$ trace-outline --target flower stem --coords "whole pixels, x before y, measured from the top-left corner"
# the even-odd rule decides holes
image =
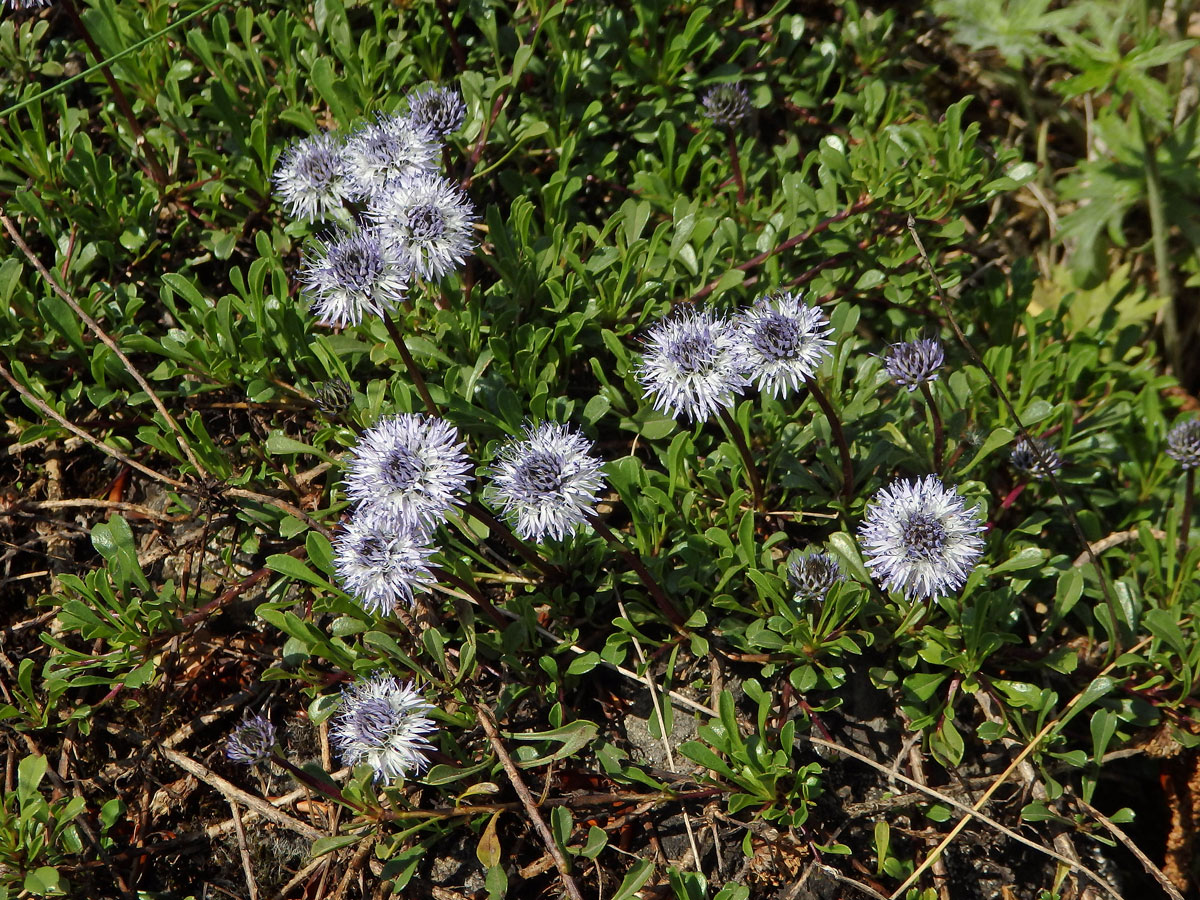
[[[737,199],[739,203],[744,203],[746,199],[746,191],[744,177],[740,164],[740,160],[734,135],[731,132],[728,136],[728,146],[732,171],[737,189]]]
[[[385,312],[382,318],[390,336],[395,344],[409,375],[429,414],[435,417],[441,416],[439,410],[430,395],[424,379],[415,361],[409,352],[397,325],[389,312]]]
[[[437,578],[457,588],[470,597],[492,620],[502,631],[511,623],[501,614],[490,600],[479,590],[477,585],[468,582],[447,569],[439,568],[434,571]]]
[[[1191,521],[1193,513],[1195,486],[1195,469],[1189,467],[1186,471],[1185,488],[1185,495],[1180,534],[1180,559],[1187,554]]]
[[[660,610],[677,630],[682,632],[685,620],[677,608],[667,596],[655,578],[637,555],[630,551],[611,529],[596,515],[592,514],[588,519],[593,528],[614,548],[637,574]]]
[[[479,504],[469,500],[464,507],[464,511],[478,520],[511,548],[526,562],[541,572],[544,577],[554,580],[562,580],[563,572],[556,566],[548,562],[513,533],[505,523],[493,516]]]
[[[830,426],[831,432],[838,447],[841,460],[842,474],[842,495],[847,498],[852,494],[854,486],[854,471],[849,446],[838,416],[824,393],[813,378],[807,377],[806,386],[824,413]]]
[[[742,457],[751,489],[755,507],[760,511],[765,511],[763,486],[750,449],[740,427],[726,408],[720,406],[719,413],[729,435]]]
[[[309,774],[293,764],[276,751],[271,754],[271,761],[283,768],[290,773],[298,780],[319,793],[340,804],[359,813],[365,812],[365,808],[343,797],[340,792],[334,791],[319,779]]]
[[[934,446],[933,450],[934,464],[934,474],[942,475],[945,442],[944,425],[928,383],[923,381],[920,386],[928,406],[930,418],[934,434]]]

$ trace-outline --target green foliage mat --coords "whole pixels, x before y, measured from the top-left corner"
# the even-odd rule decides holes
[[[1111,34],[1087,17],[1040,11],[1022,31],[1019,4],[940,3],[943,20],[854,5],[734,3],[265,0],[255,3],[66,0],[0,18],[0,182],[7,250],[0,265],[0,394],[6,430],[0,514],[0,727],[9,759],[0,812],[0,897],[45,896],[630,897],[940,896],[1060,897],[1186,878],[1187,855],[1168,856],[1147,817],[1191,815],[1184,787],[1160,796],[1154,753],[1184,765],[1195,744],[1197,548],[1191,537],[1193,475],[1164,451],[1183,393],[1152,342],[1158,322],[1177,373],[1193,335],[1180,316],[1198,237],[1186,198],[1196,114],[1172,131],[1162,119],[1182,88],[1168,69],[1192,49],[1132,14]],[[475,251],[456,274],[411,285],[403,307],[343,328],[318,325],[298,277],[329,226],[287,220],[271,181],[282,152],[316,132],[348,134],[432,83],[460,90],[468,112],[439,161],[476,207]],[[437,531],[433,586],[391,614],[369,613],[336,573],[349,504],[342,479],[361,434],[385,416],[434,410],[455,427],[470,459],[469,496]],[[671,417],[646,394],[640,372],[653,327],[692,308],[729,317],[775,291],[794,292],[829,318],[831,353],[802,388],[782,397],[750,386],[708,422]],[[520,542],[484,487],[503,445],[540,421],[566,422],[592,442],[606,480],[591,520],[562,539]],[[936,474],[977,525],[983,557],[933,596],[885,590],[860,529],[889,484]],[[414,684],[433,709],[431,768],[406,779],[375,781],[371,765],[342,766],[336,731],[345,686],[380,672]],[[1058,184],[1044,136],[1080,134],[1086,100],[1109,143]],[[277,726],[273,760],[251,769],[225,759],[226,738],[251,710]],[[936,338],[946,360],[916,391],[893,383],[889,347]],[[797,596],[788,564],[819,550],[844,578],[811,596]],[[737,81],[747,90],[748,114],[730,128],[705,116],[704,97]],[[1028,216],[1065,197],[1062,246]],[[1047,112],[1045,59],[1060,67],[1058,109]],[[1133,42],[1139,55],[1099,68]],[[1147,788],[1128,791],[1111,765]]]

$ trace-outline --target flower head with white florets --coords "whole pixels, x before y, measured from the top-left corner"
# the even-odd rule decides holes
[[[378,615],[390,615],[399,605],[412,606],[415,592],[426,590],[435,580],[429,567],[429,561],[434,551],[428,532],[423,524],[380,517],[361,507],[350,518],[334,543],[334,567],[339,581],[345,590],[369,612]]]
[[[344,764],[352,767],[366,762],[373,769],[377,781],[390,781],[418,775],[430,764],[426,754],[434,748],[427,737],[438,728],[428,715],[433,709],[412,683],[401,684],[396,678],[386,675],[374,675],[358,681],[344,689],[341,706],[330,730],[330,738]]]
[[[688,308],[672,314],[655,325],[648,334],[638,377],[657,409],[677,417],[682,416],[697,421],[706,420],[720,409],[729,407],[749,383],[742,374],[736,352],[737,342],[736,330],[727,318],[709,309]]]
[[[1181,464],[1185,470],[1200,467],[1200,418],[1177,423],[1167,434],[1167,455]]]
[[[332,326],[357,325],[367,315],[382,315],[400,305],[406,296],[412,266],[405,254],[374,227],[353,232],[343,232],[316,243],[313,254],[307,259],[300,275],[305,295],[320,323]]]
[[[266,762],[270,759],[276,744],[276,729],[270,721],[261,715],[247,713],[241,722],[234,728],[227,741],[226,748],[226,757],[232,762],[245,765],[256,765]]]
[[[359,128],[346,142],[345,151],[350,179],[357,199],[368,201],[384,196],[397,189],[402,179],[415,172],[434,172],[437,167],[438,141],[427,127],[423,127],[406,115],[381,115],[376,121]]]
[[[886,372],[893,381],[911,392],[923,384],[930,383],[938,379],[937,369],[944,363],[944,352],[941,344],[937,339],[923,338],[912,341],[894,344],[889,347],[883,359]]]
[[[834,343],[825,337],[833,331],[827,318],[819,308],[805,305],[796,293],[780,292],[762,297],[750,308],[742,311],[735,320],[737,331],[736,352],[740,369],[752,380],[757,380],[759,389],[781,397],[797,389],[814,374],[824,359],[831,355],[827,348]]]
[[[548,535],[560,540],[588,519],[595,507],[597,495],[605,483],[600,471],[603,462],[591,455],[592,446],[586,437],[564,425],[546,422],[536,426],[527,426],[522,439],[509,442],[500,450],[493,468],[489,494],[501,506],[521,538],[538,542]]]
[[[368,513],[411,526],[419,524],[431,529],[438,525],[452,506],[461,502],[460,495],[466,487],[471,466],[456,429],[441,419],[415,414],[387,416],[362,434],[351,455],[345,480],[347,494]]]
[[[899,592],[909,599],[943,596],[960,588],[981,558],[983,549],[983,525],[977,508],[967,509],[963,499],[957,492],[945,486],[935,475],[921,479],[896,481],[876,494],[868,508],[866,517],[860,529],[860,540],[867,558],[867,565],[887,590]]]
[[[274,175],[277,193],[289,215],[299,220],[310,221],[325,219],[331,213],[342,208],[344,203],[354,195],[355,189],[351,178],[347,155],[342,141],[334,134],[322,133],[299,140],[280,155]]]
[[[436,280],[462,265],[474,246],[473,237],[474,207],[464,191],[455,183],[433,172],[415,172],[401,179],[395,190],[376,196],[367,209],[367,215],[410,257],[414,269],[423,279]]]
[[[409,117],[420,127],[427,128],[434,136],[441,138],[458,130],[465,120],[466,106],[460,93],[452,87],[434,86],[410,95],[409,100]]]

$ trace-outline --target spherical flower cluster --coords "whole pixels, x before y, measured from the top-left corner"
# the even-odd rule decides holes
[[[341,706],[330,731],[330,738],[344,764],[352,767],[366,762],[373,769],[376,781],[390,781],[420,774],[429,764],[427,753],[434,748],[427,737],[436,731],[436,724],[427,716],[433,709],[412,683],[401,684],[396,678],[386,675],[375,675],[358,681],[344,689]]]
[[[1010,455],[1010,460],[1015,468],[1035,479],[1044,480],[1061,469],[1062,461],[1060,454],[1042,438],[1034,437],[1031,442],[1022,437],[1017,440]]]
[[[540,542],[548,535],[560,540],[588,519],[594,510],[598,493],[604,486],[600,460],[591,455],[592,445],[583,435],[557,422],[526,427],[523,439],[512,441],[501,448],[491,473],[490,495],[514,524],[517,534],[524,539]]]
[[[909,599],[942,596],[960,588],[981,558],[984,544],[982,536],[983,526],[977,508],[967,509],[961,496],[943,484],[936,476],[931,475],[919,480],[897,480],[874,496],[860,530],[860,537],[869,567],[887,590],[901,592]]]
[[[796,599],[806,601],[822,600],[835,585],[846,579],[836,559],[826,552],[815,552],[795,557],[788,565],[788,578],[795,592]]]
[[[1185,470],[1200,467],[1200,419],[1193,419],[1176,424],[1167,434],[1167,455],[1181,464]]]
[[[281,155],[274,177],[278,193],[289,215],[302,220],[311,221],[326,218],[350,199],[354,191],[347,160],[340,142],[331,134],[322,133],[305,138],[293,145]]]
[[[424,524],[386,518],[360,509],[349,520],[334,543],[334,568],[340,583],[368,612],[379,615],[390,615],[400,603],[411,607],[415,592],[427,589],[435,581],[429,567],[429,560],[435,550]]]
[[[276,729],[270,721],[261,715],[247,714],[241,723],[235,727],[227,740],[226,749],[226,757],[232,762],[245,765],[254,765],[264,763],[270,759],[276,744]]]
[[[704,115],[720,126],[733,129],[746,118],[750,110],[750,99],[748,91],[740,82],[717,85],[705,93],[701,101],[704,108]]]
[[[935,339],[920,339],[913,341],[894,344],[889,348],[884,358],[884,365],[887,373],[895,383],[912,391],[923,384],[930,383],[938,378],[937,370],[944,361],[944,352],[940,342]]]
[[[399,306],[406,294],[411,267],[402,250],[378,229],[367,228],[354,232],[343,232],[324,241],[317,242],[316,251],[307,260],[300,277],[313,311],[322,324],[331,325],[359,324],[365,314],[380,315]]]
[[[798,388],[815,373],[823,360],[831,355],[827,348],[834,343],[826,338],[833,330],[825,314],[818,308],[805,305],[798,295],[786,292],[763,296],[751,307],[739,313],[735,321],[737,332],[736,354],[740,370],[750,378],[757,380],[759,389],[781,397]]]
[[[420,127],[424,127],[437,137],[441,138],[458,130],[465,120],[466,106],[460,93],[452,88],[435,86],[415,93],[409,97],[409,117]]]
[[[462,125],[466,106],[456,89],[432,86],[409,97],[409,114],[381,115],[344,137],[328,132],[301,139],[281,154],[274,175],[276,191],[288,216],[303,221],[337,220],[336,233],[315,242],[301,274],[305,296],[322,324],[338,327],[359,324],[367,315],[385,315],[405,300],[412,278],[439,279],[461,266],[474,247],[475,208],[461,187],[438,173],[440,139]]]
[[[404,526],[436,527],[451,507],[461,501],[459,497],[466,486],[471,465],[455,428],[441,419],[415,414],[388,416],[362,434],[351,455],[345,480],[347,495],[364,510],[374,516],[394,520]]]
[[[436,171],[437,140],[428,128],[420,126],[409,117],[402,115],[380,115],[377,120],[362,127],[347,139],[344,152],[352,184],[357,198],[368,200],[397,189],[402,179],[413,172]]]
[[[697,421],[705,420],[720,409],[729,407],[748,384],[741,371],[737,352],[737,333],[728,319],[714,311],[689,307],[672,315],[653,326],[646,339],[646,347],[638,374],[643,387],[653,398],[655,409]]]
[[[367,214],[407,257],[414,271],[424,279],[439,279],[462,264],[472,247],[473,206],[465,193],[454,183],[434,172],[411,172],[400,180],[395,191],[377,194],[368,206]]]

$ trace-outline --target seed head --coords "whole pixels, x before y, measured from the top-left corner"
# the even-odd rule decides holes
[[[321,133],[299,140],[281,155],[276,167],[274,178],[277,192],[289,216],[305,221],[324,219],[333,211],[341,208],[354,192],[347,156],[341,140],[333,134]]]
[[[1022,437],[1018,439],[1011,452],[1010,459],[1015,468],[1037,480],[1043,480],[1058,472],[1062,465],[1061,455],[1045,440],[1035,436],[1031,442]]]
[[[648,334],[638,377],[647,393],[652,396],[655,408],[677,417],[681,415],[695,421],[704,421],[722,407],[729,407],[749,383],[742,374],[736,350],[737,340],[736,331],[728,319],[710,310],[689,308],[673,314],[657,323]]]
[[[435,580],[429,568],[429,560],[434,551],[430,537],[424,525],[380,517],[361,507],[352,516],[334,543],[334,568],[342,587],[370,613],[385,616],[393,613],[398,605],[412,606],[415,592],[426,590]]]
[[[433,709],[411,682],[402,685],[395,677],[376,675],[358,681],[344,689],[341,706],[330,730],[330,738],[344,764],[351,767],[367,762],[374,771],[376,781],[390,781],[420,774],[430,764],[426,754],[434,748],[426,736],[436,731],[436,724],[427,716]]]
[[[524,438],[507,444],[501,449],[491,474],[490,495],[514,524],[517,534],[523,539],[539,542],[547,535],[560,540],[585,521],[593,511],[604,480],[600,472],[602,461],[591,455],[592,445],[583,435],[557,422],[526,427]]]
[[[1168,433],[1166,454],[1179,462],[1185,470],[1200,467],[1200,418],[1177,423]]]
[[[704,115],[720,126],[732,129],[741,123],[750,112],[750,98],[747,90],[739,81],[715,86],[704,94],[701,101],[704,108]]]
[[[938,378],[937,370],[944,362],[944,352],[940,342],[935,339],[920,339],[913,341],[894,344],[890,346],[884,358],[884,365],[887,373],[895,383],[912,391],[922,384],[932,382]]]
[[[363,433],[351,453],[345,484],[348,496],[373,514],[411,526],[420,524],[431,530],[440,523],[449,509],[461,501],[459,497],[466,487],[470,462],[454,427],[442,420],[417,414],[401,414],[385,418]]]
[[[247,713],[240,724],[235,727],[227,740],[226,749],[226,757],[232,762],[250,766],[263,763],[270,759],[276,743],[276,729],[270,721],[261,715]]]
[[[795,557],[788,565],[788,577],[795,591],[796,600],[810,601],[823,600],[835,584],[845,580],[845,575],[841,572],[840,565],[834,557],[824,552],[815,552]]]
[[[474,246],[472,230],[475,215],[471,201],[458,185],[433,172],[415,172],[403,178],[394,191],[377,196],[368,208],[367,214],[410,259],[415,270],[422,278],[435,280],[462,265]]]
[[[438,138],[442,138],[460,128],[465,120],[466,106],[460,93],[455,88],[435,86],[409,95],[409,116],[418,127],[424,127]]]
[[[961,496],[943,484],[936,476],[931,475],[919,480],[898,480],[875,494],[860,530],[860,540],[867,557],[867,565],[887,590],[901,592],[909,599],[942,596],[961,587],[982,556],[984,542],[982,537],[983,527],[977,508],[967,509]]]
[[[833,331],[827,318],[819,308],[806,306],[795,293],[781,292],[762,297],[750,308],[740,313],[736,319],[737,337],[736,353],[740,370],[751,379],[757,379],[759,389],[781,397],[798,388],[813,375],[823,360],[831,355],[827,347],[833,343],[825,337]]]
[[[353,232],[341,232],[316,243],[314,254],[306,261],[300,276],[304,290],[320,323],[333,326],[356,325],[368,314],[381,315],[397,307],[406,297],[411,268],[408,258],[376,229],[368,228]]]

